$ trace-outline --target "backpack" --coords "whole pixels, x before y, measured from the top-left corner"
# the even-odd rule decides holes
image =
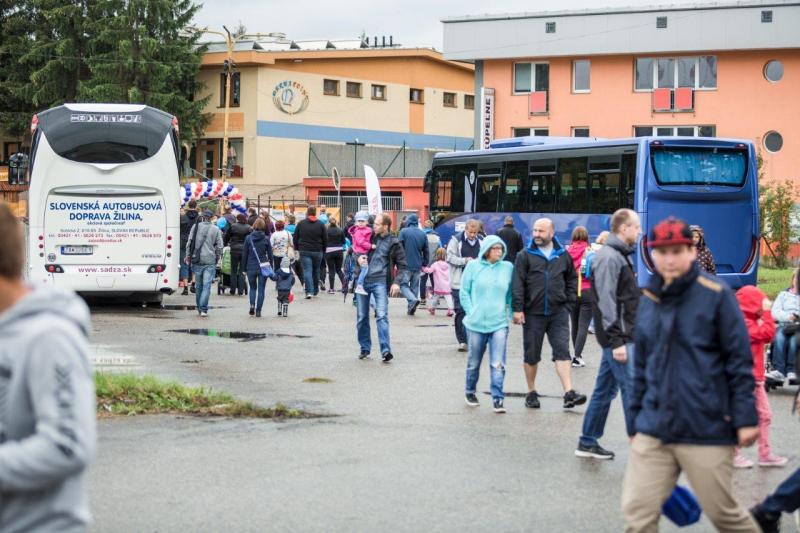
[[[591,280],[593,272],[592,269],[592,264],[595,252],[588,248],[585,252],[580,264],[580,274],[582,278],[587,280]]]

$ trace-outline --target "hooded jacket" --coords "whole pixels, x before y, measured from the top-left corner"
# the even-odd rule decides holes
[[[758,420],[755,407],[751,352],[747,329],[733,291],[714,277],[700,271],[696,261],[691,270],[665,288],[663,280],[659,275],[653,275],[648,288],[644,290],[637,313],[634,370],[629,399],[629,408],[633,426],[629,433],[641,432],[661,440],[664,444],[732,445],[737,442],[736,429],[757,426]]]
[[[485,238],[482,242],[478,259],[469,262],[465,268],[461,280],[461,285],[459,295],[461,305],[465,312],[464,325],[469,330],[484,333],[491,333],[507,327],[509,322],[514,268],[512,264],[504,260],[506,253],[506,245],[500,237],[492,235]],[[502,259],[493,264],[485,259],[486,254],[495,244],[500,244],[503,248]]]
[[[87,481],[87,468],[94,454],[96,443],[96,407],[91,365],[87,357],[90,326],[89,312],[83,301],[73,293],[41,287],[33,290],[0,316],[0,452],[0,532],[19,532],[84,531],[90,520]]]
[[[408,281],[408,270],[404,250],[398,239],[389,233],[383,236],[376,234],[372,237],[374,248],[367,254],[368,260],[368,273],[365,279],[365,283],[375,283],[384,282],[390,284],[402,285]],[[391,278],[394,267],[398,268],[394,279]]]
[[[581,270],[581,265],[585,255],[591,252],[591,248],[588,242],[582,241],[576,241],[566,248],[573,262],[573,266],[578,274]],[[589,279],[581,276],[579,276],[581,280],[581,287],[582,291],[588,291],[591,287],[591,283]]]
[[[507,251],[506,260],[514,264],[514,262],[518,253],[524,249],[524,244],[522,236],[519,231],[514,228],[513,224],[506,224],[495,233],[502,239],[506,246]]]
[[[596,252],[592,262],[592,289],[594,293],[593,312],[597,342],[604,348],[617,348],[633,342],[637,311],[641,293],[630,258],[634,251],[634,247],[625,243],[614,234],[610,234],[605,245]]]
[[[434,285],[433,293],[439,295],[449,295],[452,291],[450,284],[450,276],[449,278],[450,266],[446,261],[438,260],[429,266],[423,267],[423,272],[432,276]]]
[[[190,264],[205,265],[216,265],[222,255],[223,247],[223,239],[221,230],[215,225],[208,221],[203,219],[192,227],[186,247],[186,257],[190,259]],[[196,241],[194,245],[191,242]]]
[[[418,227],[419,224],[417,214],[412,214],[407,217],[406,226],[399,232],[399,240],[403,246],[405,253],[409,272],[419,272],[422,268],[428,264],[428,242],[427,237],[423,231]]]
[[[792,322],[792,315],[796,315],[800,318],[800,295],[788,289],[779,293],[772,307],[771,311],[774,319],[782,325]]]
[[[513,312],[523,312],[528,315],[554,315],[566,306],[574,305],[577,300],[577,276],[570,256],[555,236],[553,241],[553,250],[548,260],[532,240],[527,250],[518,255],[515,261],[512,306]]]
[[[276,283],[276,290],[282,292],[289,292],[294,284],[295,282],[295,278],[290,268],[280,268],[273,274],[272,278]]]
[[[702,270],[708,273],[716,275],[717,272],[714,258],[712,253],[706,243],[703,228],[697,225],[690,226],[690,229],[699,233],[699,241],[696,247],[697,253],[697,260]]]
[[[223,239],[225,245],[230,246],[231,252],[232,254],[239,255],[243,253],[243,247],[245,239],[253,230],[251,226],[237,222],[236,222],[230,226]]]
[[[193,209],[188,209],[180,218],[180,241],[181,249],[185,249],[188,240],[189,234],[192,228],[198,220],[199,216],[197,211]]]
[[[242,268],[249,275],[260,275],[261,272],[260,267],[261,262],[269,262],[271,265],[273,261],[272,248],[269,239],[263,231],[256,230],[246,237],[244,243],[242,251]]]
[[[451,238],[446,249],[446,259],[450,267],[450,285],[453,291],[460,289],[461,278],[465,265],[468,264],[467,258],[473,258],[478,257],[469,254],[465,254],[465,244],[467,244],[464,231],[454,234]],[[478,250],[483,238],[479,233],[476,237]]]
[[[764,357],[765,345],[771,342],[775,336],[776,326],[770,311],[763,311],[763,300],[767,297],[761,290],[754,286],[745,286],[737,291],[736,295],[749,334],[753,365],[753,374],[756,381],[761,383],[765,382],[765,362]]]

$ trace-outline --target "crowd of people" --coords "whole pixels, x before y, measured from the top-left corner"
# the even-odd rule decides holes
[[[671,497],[681,472],[686,475],[701,509],[719,531],[777,532],[782,513],[800,509],[800,469],[749,512],[735,500],[732,489],[734,469],[756,466],[742,450],[757,442],[757,465],[767,468],[787,466],[788,459],[773,452],[769,438],[772,414],[764,383],[770,378],[796,383],[797,333],[800,322],[799,271],[794,272],[790,287],[772,303],[758,287],[746,286],[735,292],[712,275],[716,266],[701,229],[671,217],[654,225],[646,242],[656,272],[641,290],[631,259],[642,231],[638,214],[625,208],[612,214],[609,231],[592,242],[586,227],[573,228],[570,246],[559,241],[553,221],[543,217],[534,223],[528,244],[509,218],[496,235],[486,235],[479,221],[472,219],[444,245],[434,229],[410,214],[395,232],[391,215],[349,214],[343,226],[323,208],[308,207],[304,220],[271,221],[267,212],[217,215],[190,202],[181,218],[181,279],[185,294],[193,288],[200,317],[208,316],[210,289],[224,255],[229,254],[228,287],[231,295],[250,295],[250,316],[261,317],[268,280],[276,282],[277,316],[286,317],[297,279],[310,300],[339,280],[346,298],[353,293],[360,359],[369,358],[372,348],[370,317],[375,319],[382,362],[394,361],[389,328],[388,297],[403,295],[410,316],[425,302],[433,315],[442,299],[453,319],[457,350],[467,352],[464,398],[470,409],[479,407],[477,388],[482,360],[488,348],[492,407],[496,413],[506,413],[504,387],[509,329],[517,324],[522,328],[523,369],[527,384],[525,407],[540,408],[536,383],[545,337],[563,392],[563,408],[570,409],[588,402],[572,385],[572,370],[585,366],[583,352],[591,327],[602,350],[594,386],[574,453],[579,458],[612,460],[616,454],[600,445],[611,404],[619,394],[630,445],[622,493],[622,508],[627,532],[656,532],[664,503]],[[0,333],[7,341],[0,350],[0,392],[11,392],[1,397],[0,484],[3,490],[0,523],[15,530],[81,529],[88,519],[85,469],[94,452],[96,433],[90,366],[87,357],[88,309],[70,292],[27,286],[21,278],[25,244],[18,223],[6,205],[0,206],[0,274]],[[766,373],[765,347],[771,344],[772,372]]]

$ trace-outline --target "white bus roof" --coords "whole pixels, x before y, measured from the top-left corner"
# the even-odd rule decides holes
[[[63,105],[72,111],[87,112],[140,112],[148,106],[141,104],[115,104],[93,103],[68,103]]]

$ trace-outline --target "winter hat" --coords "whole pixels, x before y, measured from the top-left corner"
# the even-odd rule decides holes
[[[290,268],[291,264],[291,262],[288,256],[284,256],[281,260],[280,267],[284,269],[286,269]]]
[[[361,221],[368,221],[369,219],[369,215],[367,211],[358,211],[355,216],[354,219],[356,222]]]
[[[204,215],[202,216],[209,219],[214,216],[214,214],[211,210],[207,209],[205,209],[202,214]]]
[[[225,228],[227,224],[227,220],[223,217],[220,217],[217,221],[216,223],[217,225],[220,229],[224,229]]]
[[[678,245],[693,245],[692,233],[688,225],[682,220],[673,217],[669,217],[655,225],[651,230],[647,245],[650,248],[654,248]]]

